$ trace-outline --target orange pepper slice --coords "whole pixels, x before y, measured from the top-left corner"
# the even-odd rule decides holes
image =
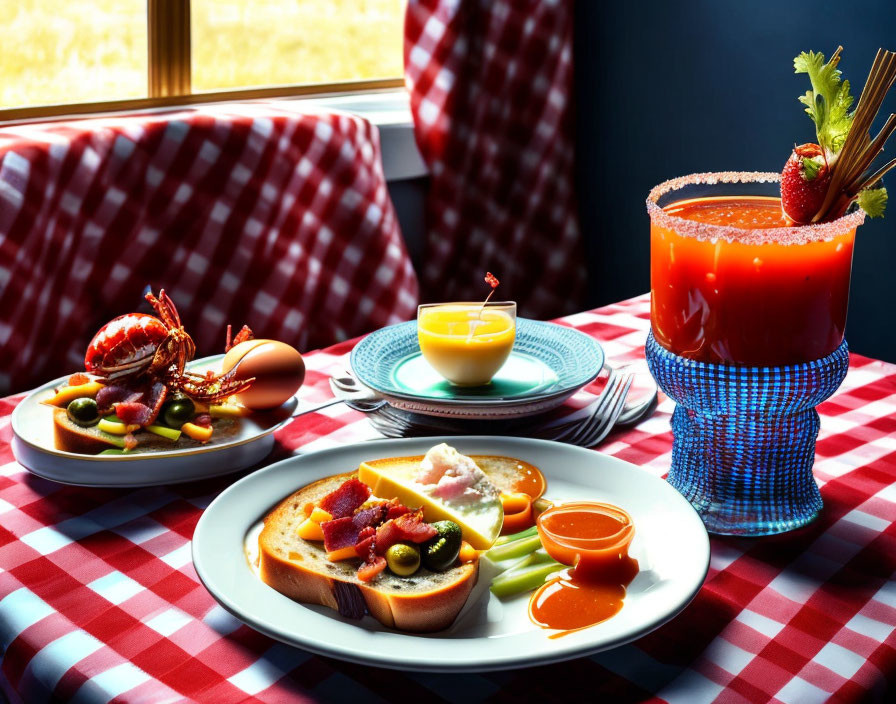
[[[462,542],[458,557],[461,563],[467,563],[475,561],[478,556],[478,551],[465,541]]]
[[[504,520],[501,531],[501,535],[513,534],[529,528],[535,524],[532,509],[532,497],[522,491],[511,494],[501,494],[501,499],[504,510]]]
[[[534,502],[544,494],[547,486],[547,482],[544,476],[538,468],[533,465],[520,461],[523,472],[521,477],[516,483],[513,488],[515,492],[528,494]]]

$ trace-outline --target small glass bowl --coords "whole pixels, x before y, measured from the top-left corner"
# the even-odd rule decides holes
[[[516,337],[516,302],[500,302],[457,302],[419,305],[417,318],[418,338],[422,355],[438,373],[453,384],[460,386],[485,386],[504,364],[510,355]]]
[[[574,566],[574,575],[586,577],[598,574],[603,580],[613,574],[631,571],[628,553],[635,531],[631,516],[621,508],[610,504],[586,501],[555,505],[539,515],[536,521],[537,530],[545,550],[554,559],[563,564]],[[592,514],[603,518],[605,533],[596,529],[590,533],[583,535],[581,526],[577,528],[578,534],[563,531],[564,526],[560,520],[563,515],[572,513]]]

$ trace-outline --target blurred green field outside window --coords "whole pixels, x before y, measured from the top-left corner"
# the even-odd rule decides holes
[[[183,102],[197,102],[197,94],[274,87],[297,87],[392,79],[394,84],[402,75],[402,37],[405,0],[150,0],[20,0],[0,2],[0,25],[4,36],[0,60],[0,110],[18,109],[16,116],[39,106],[73,105],[77,108],[112,101],[138,104],[149,97],[148,3],[183,8],[188,1],[189,35],[190,73],[192,99]]]

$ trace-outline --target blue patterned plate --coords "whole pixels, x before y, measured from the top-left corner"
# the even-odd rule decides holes
[[[546,399],[564,399],[597,377],[603,365],[604,355],[600,345],[592,338],[574,329],[550,323],[518,318],[515,343],[509,359],[489,384],[478,387],[459,387],[451,384],[432,369],[422,356],[418,342],[416,321],[389,326],[371,333],[355,346],[351,354],[351,366],[359,381],[391,399],[402,399],[434,406],[499,407],[527,405]]]

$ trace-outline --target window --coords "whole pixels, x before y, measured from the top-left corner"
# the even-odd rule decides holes
[[[399,0],[253,0],[192,0],[192,82],[194,91],[220,90],[251,86],[328,83],[401,77],[403,73],[402,56],[404,3]]]
[[[0,64],[0,120],[196,102],[229,98],[248,98],[401,86],[404,0],[129,0],[20,0],[0,3],[0,25],[5,40]]]
[[[0,3],[0,26],[2,30],[2,57],[0,61],[0,104],[2,108],[147,97],[147,33],[146,0],[98,0],[87,2],[72,0],[19,0]]]

